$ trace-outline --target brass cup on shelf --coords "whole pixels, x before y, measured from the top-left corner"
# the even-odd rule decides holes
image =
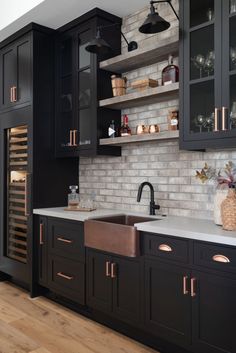
[[[149,126],[149,133],[159,133],[160,132],[160,128],[158,124],[153,124]]]
[[[138,125],[136,129],[136,133],[137,135],[144,134],[149,132],[149,127],[144,125]]]

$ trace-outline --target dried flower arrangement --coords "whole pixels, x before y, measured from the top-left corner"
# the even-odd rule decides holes
[[[201,182],[204,183],[212,180],[216,182],[218,186],[223,187],[221,188],[228,187],[229,187],[233,185],[236,185],[236,167],[232,161],[229,161],[225,166],[223,169],[219,169],[218,171],[214,168],[213,168],[206,163],[205,164],[205,165],[201,171],[196,171],[196,178],[200,179]]]

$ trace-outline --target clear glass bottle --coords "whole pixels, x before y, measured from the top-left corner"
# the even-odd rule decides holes
[[[125,115],[123,117],[123,123],[120,129],[120,136],[122,137],[131,135],[131,130],[128,124],[128,117],[129,116]]]
[[[177,82],[179,82],[179,70],[178,66],[174,65],[173,61],[174,59],[172,55],[169,55],[168,64],[163,70],[162,73],[162,85],[166,85],[171,84]]]
[[[68,207],[71,208],[77,208],[79,205],[79,194],[77,193],[78,187],[77,185],[73,185],[68,188],[72,191],[70,192],[72,193],[68,194]]]

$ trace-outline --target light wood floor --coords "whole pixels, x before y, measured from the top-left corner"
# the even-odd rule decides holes
[[[79,315],[65,308],[42,297],[34,299],[30,299],[28,293],[6,282],[0,282],[0,353],[158,353],[118,333]]]

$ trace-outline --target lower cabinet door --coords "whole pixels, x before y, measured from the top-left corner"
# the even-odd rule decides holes
[[[119,258],[113,257],[112,262],[112,267],[113,297],[113,313],[115,317],[121,320],[132,324],[136,326],[141,324],[141,291],[142,281],[140,267],[140,262],[133,259]]]
[[[191,343],[191,307],[190,284],[190,272],[184,268],[154,260],[146,260],[145,265],[145,326],[146,330],[175,344],[186,346]]]
[[[40,284],[44,286],[47,286],[48,269],[48,254],[47,225],[47,217],[39,216],[38,218],[38,222],[36,222],[38,229],[35,229],[35,233],[38,234],[38,279]]]
[[[112,289],[111,272],[111,268],[112,258],[108,255],[89,249],[87,251],[87,305],[93,308],[101,311],[105,313],[111,313],[112,307]]]
[[[83,305],[85,304],[85,268],[84,264],[79,262],[59,257],[54,256],[49,258],[49,266],[48,285],[49,289],[56,293]]]
[[[193,343],[196,352],[207,353],[232,353],[236,352],[236,336],[235,332],[236,324],[236,280],[234,280],[221,276],[199,272],[194,272],[193,276],[195,279],[195,296],[192,301],[193,315]]]

